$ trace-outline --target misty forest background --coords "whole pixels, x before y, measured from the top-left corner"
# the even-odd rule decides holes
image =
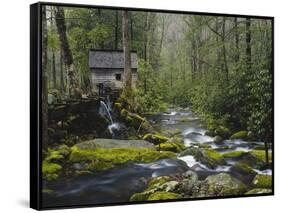
[[[265,19],[202,15],[195,15],[132,11],[126,12],[118,10],[82,8],[53,7],[49,6],[43,9],[43,49],[42,56],[44,90],[43,96],[56,92],[60,97],[69,98],[79,95],[91,95],[93,90],[90,80],[90,70],[88,66],[89,49],[122,49],[127,48],[137,51],[139,68],[138,73],[139,80],[136,88],[130,88],[129,84],[124,88],[126,99],[133,107],[132,111],[142,115],[148,113],[164,112],[171,105],[183,107],[189,107],[203,119],[210,130],[220,126],[226,127],[234,131],[245,129],[252,132],[257,139],[264,141],[272,139],[272,27],[271,20]],[[124,42],[124,29],[127,30],[127,40]],[[130,77],[129,73],[125,69],[126,78]],[[43,117],[47,113],[43,106]],[[127,21],[128,26],[123,27]],[[45,106],[49,103],[45,102]]]

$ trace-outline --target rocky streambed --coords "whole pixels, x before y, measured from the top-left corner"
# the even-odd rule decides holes
[[[249,132],[243,131],[233,134],[223,128],[219,128],[215,131],[211,132],[204,128],[200,119],[188,109],[172,109],[168,112],[147,117],[145,122],[136,115],[123,112],[125,117],[132,122],[134,117],[141,120],[136,129],[137,133],[141,131],[141,125],[150,126],[146,123],[152,124],[158,131],[145,134],[139,139],[124,140],[114,139],[95,139],[80,143],[72,147],[60,146],[49,152],[43,163],[43,202],[46,207],[51,206],[116,203],[121,202],[192,198],[201,197],[232,196],[250,194],[271,193],[272,184],[271,151],[269,153],[269,165],[265,159],[264,143],[250,140]]]

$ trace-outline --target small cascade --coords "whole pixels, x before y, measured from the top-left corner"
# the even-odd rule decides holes
[[[111,123],[108,127],[108,129],[109,131],[112,136],[112,138],[115,138],[116,134],[119,130],[120,128],[120,124],[116,122],[117,123],[114,123],[112,117],[111,112],[110,114],[111,109],[110,105],[111,105],[109,100],[109,98],[107,102],[110,104],[107,105],[104,101],[100,101],[101,107],[100,106],[99,112],[102,116],[106,116],[107,115]]]
[[[99,112],[101,113],[99,114],[105,115],[107,113],[109,120],[110,118],[111,124],[113,124],[113,120],[109,109],[106,104],[102,101],[100,101],[101,106]]]

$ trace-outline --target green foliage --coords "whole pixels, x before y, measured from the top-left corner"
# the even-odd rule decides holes
[[[139,110],[143,113],[149,112],[153,112],[166,111],[167,109],[167,105],[164,100],[165,94],[165,86],[159,77],[159,72],[158,74],[156,70],[153,70],[152,66],[144,61],[140,59],[138,63],[139,68],[138,69],[139,75],[139,79],[138,88],[136,91],[136,101],[140,107],[137,109]]]
[[[104,43],[108,42],[112,33],[111,29],[107,26],[103,24],[98,24],[97,26],[87,33],[89,39],[94,45],[95,43],[104,45]]]

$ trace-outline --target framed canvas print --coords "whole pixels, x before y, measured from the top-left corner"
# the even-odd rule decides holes
[[[31,131],[30,180],[31,207],[37,209],[48,209],[148,203],[273,195],[274,157],[273,87],[274,67],[274,21],[273,17],[145,9],[40,2],[30,6],[31,79],[30,88]]]

